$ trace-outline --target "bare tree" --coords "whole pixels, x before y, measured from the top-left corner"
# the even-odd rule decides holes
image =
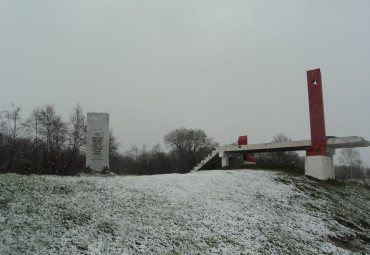
[[[39,130],[39,126],[40,126],[39,122],[40,116],[40,112],[39,108],[35,108],[32,112],[30,116],[27,121],[29,128],[29,139],[30,137],[32,144],[33,142],[33,152],[32,163],[34,171],[35,172],[37,173],[39,169],[40,148]]]
[[[78,103],[71,113],[69,118],[69,122],[67,123],[68,127],[67,141],[68,141],[70,151],[67,164],[65,168],[65,174],[72,168],[82,168],[83,162],[78,163],[78,157],[82,148],[86,145],[86,129],[87,131],[86,122],[86,118],[84,113],[82,109]]]
[[[70,146],[72,147],[73,151],[79,151],[82,147],[86,145],[86,129],[87,131],[86,122],[86,118],[80,105],[78,103],[71,113],[69,118],[68,127],[69,125],[68,134],[68,141]]]
[[[5,117],[6,111],[1,111],[0,114],[0,169],[1,171],[1,167],[3,160],[3,147],[6,131],[6,126]]]
[[[5,117],[6,111],[1,111],[0,114],[0,172],[2,169],[3,159],[4,149],[3,151],[4,142],[6,134],[6,126]]]
[[[133,162],[135,162],[133,171],[137,174],[151,174],[150,157],[149,153],[146,148],[146,145],[143,145],[141,150],[135,145],[133,146],[132,146],[130,150],[126,152],[127,155],[135,161]]]
[[[132,158],[136,161],[138,162],[140,153],[138,147],[135,145],[133,145],[130,150],[126,152],[127,155]]]
[[[273,143],[279,143],[291,141],[291,139],[287,137],[287,136],[282,133],[279,133],[273,137],[272,140]]]
[[[167,145],[171,147],[178,160],[178,166],[181,173],[184,173],[191,170],[198,162],[212,151],[218,144],[214,142],[213,138],[208,137],[203,130],[195,129],[197,130],[182,128],[174,130],[164,136],[164,141]]]
[[[278,164],[286,164],[290,163],[291,157],[291,152],[275,152],[271,154],[275,157],[275,163]],[[282,133],[279,133],[273,137],[272,142],[275,143],[281,143],[291,141],[291,139],[286,136]]]
[[[339,162],[341,165],[350,166],[361,166],[362,164],[362,162],[360,158],[360,153],[357,149],[353,148],[345,148],[341,150],[341,155],[339,158]]]
[[[114,133],[113,129],[110,129],[109,132],[109,152],[110,154],[114,154],[118,153],[118,151],[120,144],[117,138],[114,134]]]
[[[280,152],[270,152],[258,153],[257,156],[257,164],[275,165],[286,166],[293,166],[300,169],[302,168],[303,170],[303,158],[302,158],[295,152],[286,151],[282,151]],[[282,133],[279,133],[273,137],[271,142],[275,143],[279,143],[288,142],[292,140]]]
[[[162,151],[160,145],[156,143],[151,150],[147,150],[146,145],[143,145],[142,149],[139,149],[136,145],[132,146],[130,150],[126,152],[127,156],[131,161],[126,160],[125,167],[131,168],[126,171],[135,174],[143,174],[147,175],[167,173],[172,173],[174,169],[170,155]],[[128,167],[127,163],[131,163]]]
[[[66,124],[63,122],[61,116],[56,114],[55,110],[54,105],[49,104],[39,109],[39,116],[38,123],[41,125],[38,129],[40,136],[43,140],[45,147],[43,153],[43,168],[46,173],[51,173],[55,174],[60,173],[61,167],[61,152],[65,145],[66,140],[67,128]]]
[[[173,172],[173,166],[172,161],[168,154],[162,151],[160,144],[157,144],[152,147],[150,154],[151,161],[150,159],[151,171],[152,174],[169,173]]]
[[[118,150],[120,145],[119,142],[112,129],[110,129],[109,136],[109,160],[110,170],[116,173],[121,173],[125,172],[125,169],[122,169],[122,167],[121,163],[123,163],[125,168],[127,167],[127,160],[123,156],[119,154]]]
[[[26,122],[24,122],[20,114],[23,107],[14,105],[12,102],[12,109],[9,111],[5,111],[4,114],[5,121],[3,121],[2,125],[8,139],[7,145],[8,149],[8,157],[7,155],[8,160],[7,167],[6,166],[7,171],[12,171],[14,166],[14,162],[16,158],[19,151],[21,139],[25,137],[28,131],[28,127]],[[3,139],[3,137],[0,138]]]
[[[351,179],[355,177],[353,172],[360,172],[360,174],[360,175],[364,175],[365,173],[362,161],[360,157],[360,153],[357,149],[353,148],[345,148],[341,150],[341,155],[339,158],[339,164],[349,167],[350,171],[350,177]],[[359,174],[355,174],[357,175],[356,178]]]

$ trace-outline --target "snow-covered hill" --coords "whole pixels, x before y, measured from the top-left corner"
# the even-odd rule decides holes
[[[0,254],[355,254],[370,253],[370,191],[364,188],[345,184],[318,182],[302,176],[296,176],[274,171],[238,170],[240,171],[207,171],[181,175],[177,174],[150,176],[90,177],[24,176],[13,174],[0,174]]]

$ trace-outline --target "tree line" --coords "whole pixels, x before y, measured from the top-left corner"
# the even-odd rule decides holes
[[[177,173],[186,173],[188,172],[205,157],[215,149],[219,144],[212,138],[207,136],[204,130],[194,129],[179,128],[172,131],[165,135],[163,139],[165,144],[170,147],[170,152],[164,152],[161,148],[160,144],[155,145],[149,150],[145,145],[140,148],[135,145],[123,155],[117,153],[113,154],[110,160],[113,171],[119,174],[150,174]]]
[[[0,112],[0,172],[13,172],[25,174],[50,174],[67,175],[75,173],[82,168],[85,160],[83,150],[86,138],[86,118],[79,104],[71,111],[68,121],[63,121],[62,117],[56,111],[54,105],[48,104],[34,109],[28,118],[23,118],[21,112],[23,107],[12,104],[11,109]]]
[[[64,121],[61,115],[57,113],[54,105],[49,104],[35,108],[27,118],[23,118],[21,112],[23,107],[12,104],[10,110],[0,111],[0,172],[12,172],[24,174],[44,174],[73,175],[83,171],[85,165],[86,145],[86,115],[78,103],[70,113],[68,120]],[[201,129],[194,129],[178,128],[163,136],[163,141],[170,148],[169,152],[163,151],[159,143],[149,149],[145,144],[141,147],[134,145],[125,153],[119,153],[119,142],[111,129],[109,139],[109,152],[110,170],[117,174],[126,174],[145,175],[171,173],[187,173],[219,145]],[[295,152],[283,152],[256,153],[257,165],[264,166],[276,166],[292,168],[303,173],[304,169],[304,157]],[[339,160],[340,166],[336,166],[336,173],[339,178],[359,178],[370,174],[369,169],[365,169],[360,158],[359,153],[356,149],[343,149]],[[280,133],[273,137],[272,142],[287,142],[291,139]],[[232,159],[232,165],[242,164],[242,157]],[[221,163],[217,167],[221,168]]]
[[[339,165],[335,166],[335,173],[336,179],[340,180],[353,179],[362,179],[364,183],[367,187],[370,187],[370,168],[366,167],[360,156],[359,150],[354,148],[345,148],[341,150],[339,161]]]
[[[42,174],[73,175],[82,171],[85,167],[86,145],[86,115],[79,104],[74,107],[66,121],[57,113],[54,105],[49,104],[35,108],[27,118],[22,118],[22,107],[12,104],[10,110],[0,111],[0,172],[12,172],[24,174]],[[123,154],[119,152],[119,143],[112,130],[110,130],[109,145],[110,171],[119,174],[142,174],[185,173],[190,171],[198,162],[212,151],[218,144],[202,130],[194,129],[179,128],[170,132],[164,136],[164,142],[172,149],[168,152],[163,152],[159,144],[148,150],[145,145],[140,148],[135,145],[130,150]]]

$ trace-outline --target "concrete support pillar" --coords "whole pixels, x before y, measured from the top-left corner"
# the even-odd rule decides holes
[[[305,175],[313,177],[317,179],[322,180],[335,179],[334,168],[333,160],[333,156],[307,156],[305,160]]]
[[[256,158],[254,157],[249,157],[247,153],[243,153],[242,155],[243,159],[243,164],[248,165],[252,164],[256,164]],[[248,139],[246,134],[245,136],[239,136],[238,141],[238,146],[245,145],[249,144],[248,143]]]
[[[219,157],[223,158],[222,159],[222,163],[221,161],[222,167],[226,167],[230,165],[230,154],[225,152],[221,152],[219,153]]]
[[[306,156],[305,163],[305,174],[312,177],[322,180],[335,179],[334,164],[333,159],[333,155],[335,155],[335,149],[333,148],[328,147],[327,150],[326,156]]]

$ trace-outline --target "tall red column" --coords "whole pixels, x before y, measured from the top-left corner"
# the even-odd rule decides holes
[[[322,85],[321,74],[320,69],[315,69],[307,71],[307,82],[308,88],[309,108],[310,116],[311,138],[311,147],[306,147],[306,156],[327,156],[326,139],[326,134],[324,112],[323,98]]]

